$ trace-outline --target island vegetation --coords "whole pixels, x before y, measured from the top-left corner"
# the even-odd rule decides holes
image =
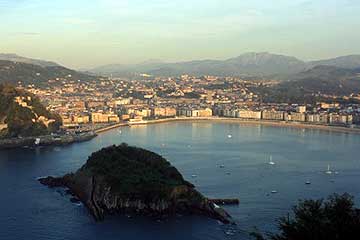
[[[185,180],[178,170],[174,167],[165,159],[159,155],[150,151],[125,144],[110,146],[92,154],[88,159],[85,165],[79,169],[76,173],[71,173],[59,178],[49,177],[40,179],[40,182],[51,187],[65,187],[69,188],[72,194],[86,205],[97,220],[102,220],[105,215],[115,213],[134,213],[142,215],[149,215],[158,217],[172,215],[176,213],[185,214],[195,214],[204,215],[216,219],[225,223],[234,223],[229,214],[211,200],[205,197],[195,189],[194,185]]]

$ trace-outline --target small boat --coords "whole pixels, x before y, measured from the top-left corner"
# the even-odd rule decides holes
[[[330,165],[328,165],[328,168],[326,172],[325,171],[326,174],[331,175],[333,173],[330,168]]]
[[[274,190],[270,192],[273,194],[275,194],[279,192],[275,190]]]
[[[231,173],[229,172],[227,172],[226,175],[231,175]]]
[[[232,136],[230,133],[228,136],[229,139],[233,137]]]
[[[270,156],[269,165],[275,165],[275,162],[273,162],[272,157],[272,155]]]
[[[230,230],[225,230],[224,233],[229,236],[234,236],[236,232],[235,230],[229,229]]]
[[[310,181],[306,181],[305,183],[306,185],[310,185],[312,183]]]
[[[225,168],[225,165],[221,165],[218,167],[222,168]]]
[[[219,209],[221,207],[217,205],[218,204],[213,203],[214,208]]]
[[[36,138],[35,141],[34,145],[35,143],[35,145],[39,145],[41,141],[41,139],[40,138]]]
[[[195,178],[198,176],[194,174],[190,177]]]
[[[54,150],[56,152],[60,152],[61,150],[61,148],[59,147],[55,147]]]

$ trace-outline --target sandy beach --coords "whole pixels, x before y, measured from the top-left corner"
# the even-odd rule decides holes
[[[277,121],[257,120],[253,120],[234,118],[209,117],[204,118],[179,117],[178,118],[174,118],[151,120],[143,121],[139,122],[127,123],[121,123],[110,126],[97,130],[96,133],[100,133],[108,131],[117,128],[127,126],[145,125],[154,124],[166,123],[171,122],[186,122],[184,121],[193,122],[217,122],[236,123],[246,125],[260,125],[278,127],[284,127],[306,129],[314,129],[331,132],[337,132],[353,134],[360,134],[360,128],[353,128],[338,126],[322,125],[318,125],[306,123],[295,122]]]

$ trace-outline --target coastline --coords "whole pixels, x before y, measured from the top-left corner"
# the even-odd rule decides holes
[[[235,118],[210,117],[200,117],[195,118],[189,117],[179,117],[177,118],[172,118],[141,121],[142,122],[124,123],[118,124],[103,128],[96,131],[97,134],[111,130],[117,128],[127,126],[138,126],[145,125],[166,123],[173,122],[215,122],[236,123],[246,125],[258,125],[278,127],[294,128],[307,129],[312,129],[330,132],[346,133],[351,134],[360,134],[360,128],[353,128],[338,126],[324,125],[320,125],[310,124],[298,122],[274,121],[268,120],[255,120]]]
[[[42,136],[29,137],[19,138],[4,139],[0,139],[0,149],[7,149],[27,147],[31,148],[41,146],[61,146],[68,145],[79,142],[83,142],[88,141],[96,137],[98,135],[94,132],[89,132],[81,134],[74,134],[55,136],[50,135]],[[35,142],[40,141],[37,143]]]
[[[120,123],[112,125],[97,129],[98,130],[94,130],[95,135],[96,134],[100,134],[100,133],[108,131],[114,129],[122,127],[129,126],[129,123]]]
[[[306,129],[310,129],[319,130],[325,132],[333,132],[351,134],[360,134],[360,128],[352,128],[339,126],[323,125],[318,125],[305,123],[280,121],[262,120],[257,120],[234,118],[212,117],[178,117],[176,118],[169,118],[163,119],[147,120],[136,122],[124,122],[100,128],[93,131],[81,134],[76,134],[57,136],[52,136],[50,135],[46,136],[32,137],[8,139],[0,139],[0,149],[6,149],[27,147],[48,146],[54,146],[69,145],[74,143],[88,141],[96,137],[100,134],[111,130],[123,127],[139,126],[175,122],[206,122],[233,123],[243,125],[248,125],[269,126],[283,128]],[[40,144],[35,144],[36,139],[40,139]]]

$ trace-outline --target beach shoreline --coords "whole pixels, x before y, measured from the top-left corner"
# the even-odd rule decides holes
[[[118,128],[136,126],[143,126],[155,124],[178,122],[190,122],[197,123],[195,122],[206,123],[228,123],[244,125],[250,125],[278,127],[282,128],[305,129],[319,130],[325,132],[330,132],[350,134],[360,134],[360,128],[352,128],[339,126],[323,125],[319,125],[296,122],[262,120],[257,120],[233,118],[211,117],[179,117],[175,118],[169,118],[163,119],[147,120],[136,122],[123,122],[99,128],[90,133],[76,136],[72,135],[68,136],[64,135],[59,139],[55,139],[51,136],[47,136],[10,139],[0,139],[0,149],[17,148],[27,146],[35,146],[34,142],[36,138],[40,138],[40,146],[61,145],[67,145],[90,140],[101,134]]]
[[[103,128],[96,131],[97,134],[109,131],[116,128],[146,125],[166,123],[175,122],[214,122],[231,123],[235,123],[243,125],[257,125],[264,126],[281,127],[303,129],[312,129],[330,132],[346,133],[351,134],[360,134],[360,128],[353,128],[340,126],[322,125],[311,124],[298,122],[279,121],[263,120],[256,120],[233,118],[211,117],[200,117],[195,118],[189,117],[179,117],[177,118],[172,118],[141,121],[139,122],[125,123],[121,123]]]

